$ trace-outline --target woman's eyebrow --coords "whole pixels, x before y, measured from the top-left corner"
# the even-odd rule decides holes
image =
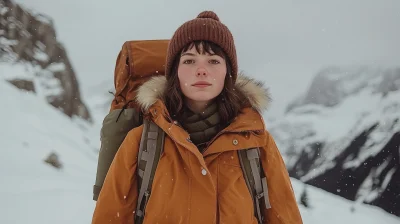
[[[188,52],[184,52],[186,53],[182,53],[181,56],[185,56],[186,55],[191,56],[195,56],[195,54]]]

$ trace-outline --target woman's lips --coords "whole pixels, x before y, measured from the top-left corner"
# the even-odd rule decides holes
[[[200,81],[198,82],[197,82],[193,84],[192,85],[192,86],[204,88],[205,87],[211,86],[211,83],[209,83],[205,81]]]

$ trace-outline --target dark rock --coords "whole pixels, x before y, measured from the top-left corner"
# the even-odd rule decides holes
[[[87,107],[83,102],[81,98],[78,80],[73,69],[66,50],[63,46],[57,39],[56,32],[53,25],[53,21],[45,15],[32,13],[10,0],[0,0],[0,35],[3,39],[0,46],[0,63],[7,63],[15,65],[28,66],[35,68],[29,79],[17,77],[12,77],[15,74],[4,74],[11,77],[7,80],[19,80],[11,82],[17,87],[26,90],[28,89],[45,94],[44,96],[50,104],[59,109],[68,116],[78,116],[91,122],[91,116]],[[39,79],[40,82],[31,82],[32,79]]]

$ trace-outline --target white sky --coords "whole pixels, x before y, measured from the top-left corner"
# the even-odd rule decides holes
[[[124,41],[136,39],[157,39],[170,38],[177,27],[187,20],[194,18],[203,10],[214,10],[220,18],[230,29],[236,41],[240,69],[257,78],[264,80],[270,88],[274,100],[271,109],[272,114],[282,111],[288,102],[307,89],[312,78],[319,69],[330,65],[351,66],[355,65],[400,66],[400,50],[399,46],[400,34],[400,1],[396,0],[301,0],[262,0],[258,1],[228,0],[221,1],[209,0],[195,1],[173,0],[144,0],[140,1],[126,0],[101,1],[79,0],[58,1],[50,0],[17,0],[16,2],[52,17],[56,26],[57,38],[65,45],[80,82],[83,94],[88,95],[90,87],[95,85],[106,79],[112,80],[116,57]]]

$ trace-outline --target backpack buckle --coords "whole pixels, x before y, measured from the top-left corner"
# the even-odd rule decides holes
[[[264,192],[262,192],[258,194],[257,193],[256,197],[258,200],[262,198],[263,196],[264,198]]]
[[[137,210],[136,215],[136,216],[141,217],[143,216],[143,211],[141,210]]]

